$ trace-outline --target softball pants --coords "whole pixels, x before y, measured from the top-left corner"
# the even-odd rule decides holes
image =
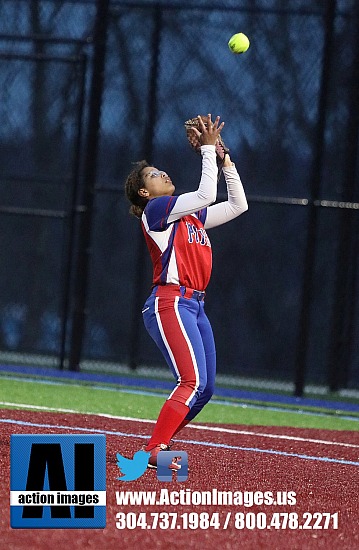
[[[212,329],[204,310],[204,293],[175,285],[155,286],[142,310],[145,327],[163,354],[176,380],[177,384],[168,398],[169,401],[176,401],[189,407],[189,411],[186,417],[187,422],[192,420],[212,397],[214,390],[216,367],[216,355],[214,339]]]

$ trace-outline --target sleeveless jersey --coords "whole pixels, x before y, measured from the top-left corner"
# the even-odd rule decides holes
[[[147,205],[142,215],[142,227],[153,266],[153,285],[175,284],[202,291],[206,289],[210,279],[212,267],[212,252],[210,242],[204,227],[207,212],[206,208],[190,215],[185,216],[168,224],[168,219],[177,200],[177,196],[162,196],[150,200]]]

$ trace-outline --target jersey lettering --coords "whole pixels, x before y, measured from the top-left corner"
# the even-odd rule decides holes
[[[198,228],[193,224],[186,222],[186,225],[188,233],[188,241],[191,245],[194,242],[198,243],[203,246],[210,246],[210,243],[206,232],[204,228]]]

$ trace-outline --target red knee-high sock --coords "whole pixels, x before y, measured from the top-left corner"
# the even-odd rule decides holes
[[[146,451],[150,451],[157,445],[162,443],[168,445],[170,440],[174,433],[182,422],[189,411],[189,407],[182,403],[168,399],[164,404],[161,410],[158,418],[151,438],[145,449]]]
[[[172,437],[174,436],[184,428],[184,427],[191,421],[185,418],[183,420],[174,432]]]

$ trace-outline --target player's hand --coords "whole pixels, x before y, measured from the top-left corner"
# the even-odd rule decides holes
[[[200,131],[194,128],[193,129],[196,134],[202,145],[215,145],[220,134],[220,133],[224,126],[224,121],[219,125],[220,118],[218,115],[213,123],[209,113],[205,121],[201,116],[198,116]]]
[[[234,164],[233,163],[228,152],[227,154],[226,152],[223,163],[223,167],[230,167]]]

